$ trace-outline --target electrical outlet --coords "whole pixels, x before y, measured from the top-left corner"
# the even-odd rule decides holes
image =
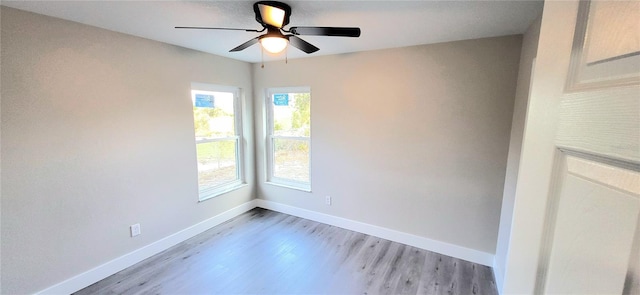
[[[326,196],[325,199],[325,204],[329,206],[331,206],[332,202],[331,196]]]
[[[131,237],[133,237],[137,236],[141,234],[141,229],[140,224],[135,224],[130,226],[130,231]]]

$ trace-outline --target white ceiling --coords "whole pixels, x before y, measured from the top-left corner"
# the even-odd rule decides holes
[[[293,8],[289,26],[355,26],[361,28],[363,34],[358,38],[311,36],[300,36],[305,40],[320,48],[318,52],[308,55],[294,48],[288,50],[288,59],[313,56],[345,53],[407,46],[523,33],[529,25],[542,11],[543,1],[317,1],[284,1]],[[254,1],[2,1],[2,5],[60,18],[193,49],[248,62],[259,62],[261,58],[260,46],[255,45],[240,52],[229,53],[230,49],[259,35],[251,32],[208,30],[177,30],[173,26],[199,26],[262,29],[255,19],[252,7]],[[265,60],[284,59],[284,54],[269,57],[265,51]]]

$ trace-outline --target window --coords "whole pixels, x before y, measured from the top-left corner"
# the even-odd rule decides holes
[[[238,88],[193,83],[191,94],[193,108],[198,177],[199,197],[200,201],[219,195],[242,186],[244,181],[243,168],[243,158],[241,141],[242,133],[241,109]]]
[[[309,88],[276,88],[268,90],[267,95],[267,170],[267,182],[308,191],[311,191],[310,158],[310,151],[311,147],[310,140],[311,134],[310,101],[311,97]]]

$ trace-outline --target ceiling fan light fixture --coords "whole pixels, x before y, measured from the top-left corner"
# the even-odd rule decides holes
[[[184,29],[202,29],[225,30],[232,30],[261,33],[267,31],[265,34],[253,38],[231,49],[229,52],[239,52],[259,42],[263,49],[270,53],[277,54],[285,50],[289,44],[293,47],[298,49],[308,54],[316,52],[320,49],[299,37],[299,35],[331,36],[344,37],[359,37],[361,32],[359,27],[291,27],[284,29],[289,23],[292,10],[290,6],[284,3],[277,1],[258,1],[253,4],[253,10],[255,15],[255,19],[262,27],[262,29],[248,29],[217,27],[174,27]]]
[[[286,38],[277,36],[267,36],[260,39],[261,46],[268,52],[276,54],[282,52],[287,46],[289,42]]]
[[[280,8],[263,4],[258,4],[259,9],[261,17],[263,22],[269,25],[273,26],[277,28],[281,28],[284,24],[283,24],[285,16],[285,10]]]

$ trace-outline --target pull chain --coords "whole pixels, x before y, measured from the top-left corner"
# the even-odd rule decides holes
[[[264,68],[264,49],[261,45],[260,49],[261,47],[261,68]]]
[[[288,47],[289,46],[285,47],[285,64],[288,64]]]

